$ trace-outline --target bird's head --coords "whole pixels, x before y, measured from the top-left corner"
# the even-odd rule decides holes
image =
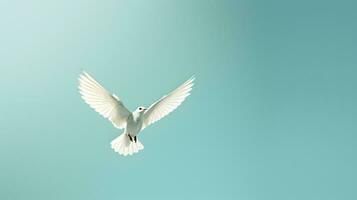
[[[141,106],[139,106],[136,110],[135,112],[142,114],[143,113],[147,110],[145,107]]]

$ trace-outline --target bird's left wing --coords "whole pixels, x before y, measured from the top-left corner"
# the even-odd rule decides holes
[[[151,105],[145,112],[143,118],[143,125],[142,129],[143,129],[149,125],[159,120],[177,108],[186,98],[186,97],[190,95],[190,91],[191,91],[194,84],[193,82],[195,78],[193,77],[192,77],[176,89],[167,95],[164,96],[160,99]]]
[[[87,104],[104,117],[109,119],[115,127],[120,128],[126,128],[126,121],[129,115],[130,115],[130,111],[125,107],[120,99],[115,95],[110,93],[87,73],[83,72],[79,78],[79,91],[82,96],[82,98]]]

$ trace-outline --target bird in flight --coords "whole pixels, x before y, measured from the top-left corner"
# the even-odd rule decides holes
[[[118,129],[124,129],[124,132],[110,143],[113,150],[123,156],[131,155],[138,152],[144,148],[142,144],[138,139],[138,135],[143,129],[164,117],[174,110],[189,96],[193,86],[194,77],[192,77],[170,93],[164,96],[155,102],[150,107],[146,108],[140,105],[134,112],[130,112],[124,105],[118,96],[109,92],[92,77],[84,71],[79,75],[79,91],[83,100],[91,107],[101,115],[106,118]]]

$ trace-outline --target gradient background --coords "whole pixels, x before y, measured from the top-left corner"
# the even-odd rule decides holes
[[[0,200],[99,199],[210,199],[275,200],[356,199],[357,134],[356,119],[357,31],[355,1],[337,1],[307,0],[297,1],[275,0],[239,0],[233,1],[213,0],[93,1],[84,0],[78,1],[5,1],[0,1],[0,93],[0,124],[0,196]],[[122,157],[112,151],[109,142],[121,132],[83,103],[77,91],[77,78],[82,69],[87,70],[109,90],[121,97],[131,111],[140,105],[147,106],[195,74],[197,78],[193,94],[178,110],[143,132],[140,138],[146,149],[132,157]]]

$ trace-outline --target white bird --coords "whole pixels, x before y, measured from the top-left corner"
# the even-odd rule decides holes
[[[144,147],[141,142],[137,139],[137,135],[145,128],[151,124],[159,120],[174,110],[189,96],[193,86],[194,77],[191,78],[169,94],[164,96],[154,103],[147,109],[140,105],[134,112],[130,112],[124,105],[120,98],[115,95],[110,93],[87,73],[83,71],[83,72],[79,77],[79,91],[83,100],[96,111],[111,122],[117,129],[124,129],[124,132],[110,143],[115,152],[125,156],[134,154],[143,149]]]

